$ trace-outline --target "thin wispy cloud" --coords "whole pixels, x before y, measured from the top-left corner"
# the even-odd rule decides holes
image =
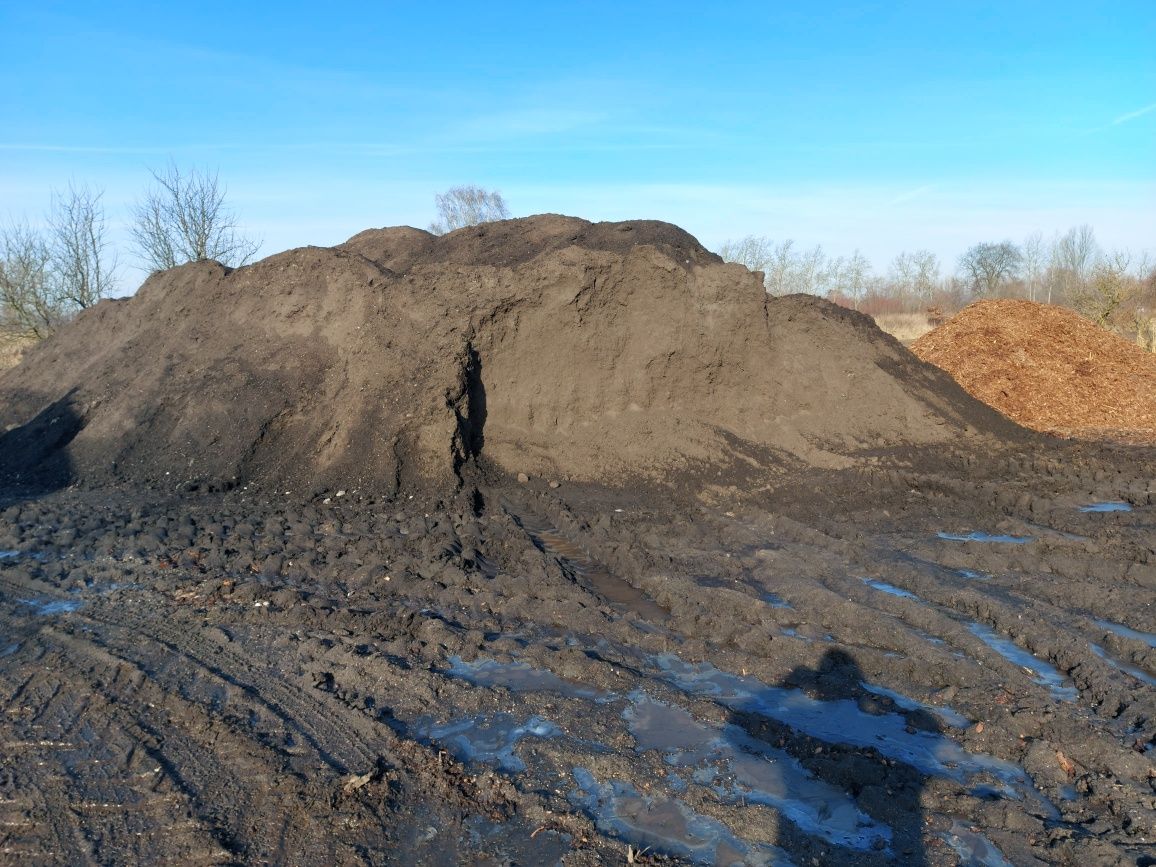
[[[1128,122],[1150,113],[1156,111],[1156,102],[1139,109],[1119,116],[1112,121],[1112,125],[1117,125]]]
[[[902,193],[891,200],[888,204],[893,206],[909,202],[922,197],[936,189],[936,184],[929,184],[920,186]]]

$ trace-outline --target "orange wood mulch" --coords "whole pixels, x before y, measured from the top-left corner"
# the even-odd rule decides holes
[[[947,371],[969,393],[1025,427],[1062,436],[1156,445],[1156,356],[1063,307],[1018,300],[992,300],[973,303],[939,327],[913,342],[910,348],[918,357]]]

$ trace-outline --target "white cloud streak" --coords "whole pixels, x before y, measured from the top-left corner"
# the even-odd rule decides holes
[[[1119,125],[1131,121],[1154,111],[1156,111],[1156,102],[1139,109],[1119,116],[1112,121],[1112,125]]]

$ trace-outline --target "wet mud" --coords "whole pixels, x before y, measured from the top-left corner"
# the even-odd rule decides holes
[[[354,491],[301,497],[251,486],[223,493],[69,489],[0,501],[0,862],[25,865],[159,863],[475,864],[1147,865],[1156,851],[1156,496],[1139,451],[1057,448],[1056,456],[1015,451],[893,450],[836,470],[800,469],[758,493],[717,485],[678,489],[519,482],[494,473],[450,499],[372,498]]]

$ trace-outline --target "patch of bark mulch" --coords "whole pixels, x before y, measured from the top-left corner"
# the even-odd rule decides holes
[[[974,303],[936,329],[912,343],[910,348],[916,355],[948,372],[972,395],[1026,427],[1063,436],[1140,444],[1156,443],[1156,356],[1063,307],[1019,300],[991,300]]]

